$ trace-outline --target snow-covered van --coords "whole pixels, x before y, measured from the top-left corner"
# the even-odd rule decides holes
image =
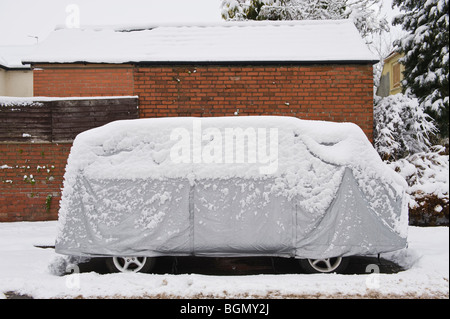
[[[212,256],[216,257],[261,256],[294,257],[309,272],[340,272],[345,265],[346,256],[371,255],[398,250],[406,246],[408,217],[405,196],[405,181],[384,164],[361,129],[354,124],[304,120],[288,117],[265,116],[245,117],[238,116],[213,118],[159,118],[117,121],[79,134],[74,141],[68,160],[59,214],[59,231],[56,243],[56,252],[67,255],[107,257],[110,269],[114,271],[150,271],[156,256]]]

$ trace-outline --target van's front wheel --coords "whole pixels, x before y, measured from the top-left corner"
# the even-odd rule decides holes
[[[340,257],[333,257],[335,258],[315,259],[300,259],[300,264],[303,270],[308,273],[341,273],[347,268],[348,264],[348,258]]]
[[[155,258],[145,257],[112,257],[106,259],[106,264],[110,272],[118,273],[116,272],[149,272],[153,269],[155,262]]]

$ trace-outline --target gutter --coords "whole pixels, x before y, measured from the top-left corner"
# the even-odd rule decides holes
[[[22,67],[10,67],[3,65],[0,64],[0,69],[2,69],[6,71],[30,71],[31,69],[31,65]],[[31,63],[26,63],[29,64]]]
[[[41,61],[37,62],[29,61],[23,61],[24,64],[37,65],[67,65],[78,64],[89,65],[93,64],[104,65],[123,65],[130,64],[138,66],[143,65],[219,65],[250,65],[254,66],[263,65],[315,65],[315,64],[328,65],[336,64],[340,65],[351,64],[356,64],[360,65],[371,64],[373,65],[380,62],[380,60],[334,60],[332,61],[328,60],[324,61],[320,60],[294,61],[279,61],[273,60],[275,61],[129,61],[117,63],[109,62],[93,62],[83,61],[61,62],[45,62]]]

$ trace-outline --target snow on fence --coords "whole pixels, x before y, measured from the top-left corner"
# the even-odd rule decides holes
[[[67,98],[45,98],[41,97],[29,98],[12,98],[0,97],[0,142],[71,142],[77,134],[89,129],[120,119],[134,119],[139,117],[138,110],[138,97],[134,96],[124,97]]]

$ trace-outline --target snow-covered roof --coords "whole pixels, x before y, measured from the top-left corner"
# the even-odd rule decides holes
[[[35,46],[27,46],[22,45],[18,46],[0,46],[0,67],[8,69],[30,69],[30,65],[26,65],[22,64],[22,59],[26,56],[30,55],[35,48]]]
[[[29,63],[74,63],[78,62],[95,63],[113,63],[166,62],[170,63],[183,62],[348,62],[374,62],[378,60],[369,50],[352,22],[348,20],[324,20],[320,21],[272,21],[226,22],[215,24],[177,26],[173,25],[130,27],[87,27],[76,29],[57,29],[44,41],[40,44],[35,52],[22,61]]]

